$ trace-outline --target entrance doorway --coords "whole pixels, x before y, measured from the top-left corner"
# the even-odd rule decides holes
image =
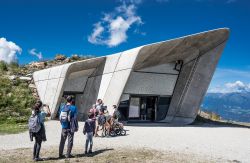
[[[158,97],[156,96],[132,96],[130,99],[129,109],[128,112],[129,112],[128,117],[129,121],[133,120],[140,121],[155,121],[157,116],[157,109]]]
[[[171,101],[171,96],[166,96],[154,95],[150,96],[134,95],[130,95],[130,98],[124,101],[121,101],[118,108],[121,114],[121,118],[120,119],[121,121],[138,122],[146,122],[159,121],[157,122],[164,120],[167,114]]]

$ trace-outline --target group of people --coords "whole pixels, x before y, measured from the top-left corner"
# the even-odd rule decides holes
[[[85,122],[83,129],[83,134],[86,135],[85,154],[92,153],[93,141],[93,136],[99,136],[97,132],[101,129],[107,131],[108,135],[113,123],[118,120],[119,116],[119,112],[117,109],[116,105],[113,105],[114,111],[113,115],[109,115],[109,113],[106,106],[104,106],[103,101],[99,98],[96,102],[88,112],[88,118]],[[59,119],[62,127],[61,136],[59,147],[59,158],[69,158],[73,157],[71,153],[73,147],[74,133],[78,131],[77,110],[76,106],[74,104],[73,97],[69,95],[66,99],[66,103],[60,107],[59,112]],[[32,109],[32,114],[29,120],[29,127],[30,139],[32,142],[35,137],[35,142],[33,152],[33,161],[41,161],[44,160],[40,158],[40,152],[42,141],[47,141],[45,127],[44,125],[45,117],[50,117],[51,113],[48,105],[42,104],[42,102],[38,100]],[[67,151],[65,157],[63,154],[65,143],[68,138],[68,142]]]
[[[107,136],[109,136],[110,130],[112,126],[112,124],[116,121],[118,121],[118,119],[120,116],[120,114],[118,110],[116,105],[113,105],[113,113],[114,114],[110,115],[108,110],[101,99],[98,99],[96,103],[97,104],[93,104],[91,110],[90,108],[89,113],[92,117],[93,115],[92,121],[95,121],[95,125],[96,127],[94,133],[93,133],[96,138],[98,135],[99,137],[98,132],[100,129],[101,126],[101,130],[106,130],[107,132]]]

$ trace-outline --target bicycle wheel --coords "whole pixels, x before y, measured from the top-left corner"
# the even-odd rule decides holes
[[[124,136],[126,135],[126,132],[123,128],[121,131],[121,135]]]
[[[116,134],[114,130],[111,130],[110,133],[111,138],[112,137],[116,136]]]
[[[119,129],[115,129],[116,136],[117,135],[121,135],[121,130]]]

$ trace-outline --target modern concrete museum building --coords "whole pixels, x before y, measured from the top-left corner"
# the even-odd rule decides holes
[[[102,99],[107,106],[110,112],[112,112],[112,105],[118,105],[122,116],[122,120],[134,122],[142,121],[149,122],[149,121],[174,123],[183,124],[189,124],[193,122],[196,117],[202,101],[213,75],[220,57],[229,35],[229,29],[223,28],[170,40],[142,46],[115,54],[105,56],[61,65],[35,72],[33,76],[38,92],[40,99],[45,103],[49,105],[52,111],[52,118],[55,118],[63,96],[66,95],[75,95],[75,105],[77,106],[80,120],[85,120],[88,111],[98,98]]]

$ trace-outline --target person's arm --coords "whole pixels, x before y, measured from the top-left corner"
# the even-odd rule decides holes
[[[62,109],[64,105],[62,103],[59,108],[57,109],[59,109],[58,114],[57,112],[59,119],[60,117],[60,116]]]
[[[74,117],[77,117],[78,111],[77,112],[77,108],[78,107],[74,106],[75,107],[74,112]]]
[[[45,104],[44,103],[44,108],[43,109],[46,114],[46,117],[50,117],[51,116],[51,112],[49,108],[49,105]],[[44,110],[45,109],[47,110]]]

